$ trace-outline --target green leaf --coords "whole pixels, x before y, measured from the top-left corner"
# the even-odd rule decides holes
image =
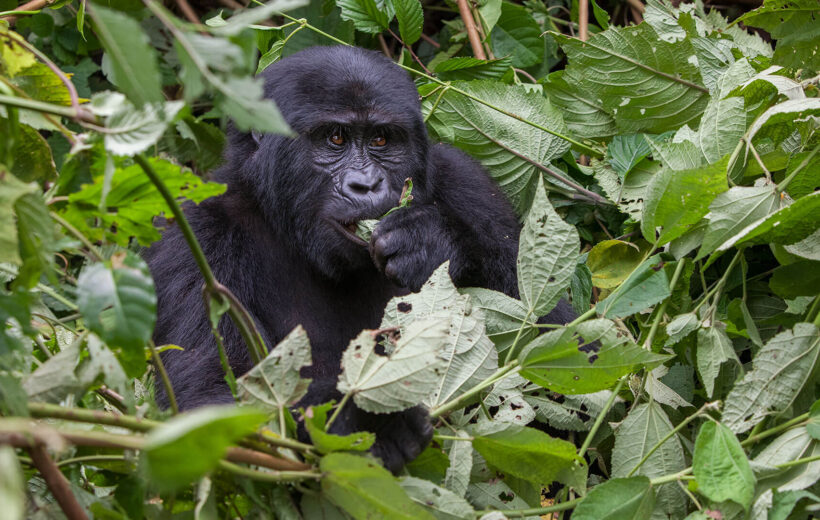
[[[410,499],[391,474],[375,462],[359,456],[339,453],[324,456],[320,462],[320,470],[324,473],[321,482],[322,495],[357,520],[367,520],[375,518],[384,518],[410,520],[433,520],[433,516]]]
[[[19,124],[14,146],[14,161],[11,167],[11,171],[16,177],[25,182],[36,181],[41,182],[53,180],[57,173],[55,167],[50,148],[45,140],[38,131],[27,125]]]
[[[751,187],[739,186],[732,187],[727,191],[718,195],[709,206],[709,212],[706,216],[707,224],[701,247],[695,260],[701,259],[713,252],[726,241],[737,234],[748,225],[765,217],[779,209],[781,198],[772,185]],[[718,257],[715,255],[708,260],[704,269]]]
[[[626,477],[633,468],[673,430],[673,426],[660,404],[651,401],[647,404],[642,404],[633,409],[615,431],[615,443],[612,454],[612,478]],[[638,469],[635,475],[653,478],[676,473],[686,468],[683,448],[679,438],[675,435],[661,444]],[[655,509],[661,515],[674,516],[687,508],[687,497],[677,483],[673,482],[658,487]]]
[[[680,171],[676,171],[666,168],[652,177],[646,192],[642,215],[641,230],[645,239],[651,243],[656,242],[656,229],[661,228],[657,244],[665,244],[679,237],[692,228],[708,211],[709,205],[717,195],[727,190],[726,170],[728,162],[728,156],[722,160],[706,167]]]
[[[282,56],[282,52],[285,45],[285,39],[281,39],[274,42],[271,46],[269,50],[260,57],[256,73],[259,74],[272,64],[280,60]]]
[[[810,410],[809,421],[806,426],[806,430],[809,435],[816,440],[820,440],[820,400],[817,400],[812,406]]]
[[[815,296],[820,294],[820,262],[805,260],[807,261],[798,261],[792,264],[780,266],[773,271],[772,276],[769,281],[769,285],[774,293],[786,299],[793,299],[800,296]]]
[[[304,424],[314,446],[320,453],[329,453],[337,451],[366,451],[372,446],[376,439],[376,435],[371,432],[357,432],[342,436],[326,432],[327,414],[333,407],[333,402],[320,405],[312,406],[303,411]]]
[[[303,6],[307,4],[307,0],[273,0],[259,7],[245,9],[234,15],[217,27],[214,32],[217,34],[228,36],[235,36],[239,34],[244,30],[252,25],[265,21],[274,15],[289,11]]]
[[[22,90],[29,97],[36,100],[66,106],[71,106],[71,97],[65,83],[46,65],[41,63],[37,63],[26,68],[11,77],[11,83]]]
[[[133,236],[142,245],[147,246],[161,238],[152,222],[153,218],[163,214],[170,215],[170,209],[164,199],[138,165],[132,165],[115,171],[108,182],[103,175],[95,176],[93,184],[86,184],[78,191],[69,195],[69,204],[62,212],[62,216],[93,241],[104,239],[126,247]],[[225,185],[212,182],[205,182],[198,176],[168,161],[152,157],[149,161],[157,174],[177,200],[183,198],[198,203],[209,197],[221,194],[227,189]]]
[[[646,247],[642,248],[633,243],[617,240],[605,240],[596,244],[588,253],[586,264],[590,271],[593,285],[605,289],[613,289],[621,285],[641,263],[644,257]]]
[[[341,17],[352,22],[358,31],[374,34],[378,34],[387,29],[395,13],[391,0],[339,0],[335,3],[341,10]]]
[[[393,0],[396,12],[396,18],[398,22],[400,35],[405,45],[411,45],[417,41],[421,36],[423,23],[423,12],[421,4],[418,0]]]
[[[17,264],[21,262],[18,246],[18,238],[14,207],[18,199],[27,194],[35,193],[38,189],[35,183],[24,183],[5,169],[4,165],[0,165],[0,262],[9,262]]]
[[[715,502],[730,500],[748,509],[753,500],[756,481],[745,453],[734,434],[726,426],[708,420],[701,428],[696,440],[693,458],[693,471],[698,487],[698,492]]]
[[[411,477],[405,477],[400,480],[400,485],[412,500],[432,513],[437,520],[474,520],[476,515],[471,505],[463,498],[449,490],[422,479]]]
[[[614,478],[594,487],[585,498],[575,509],[572,515],[572,520],[618,520],[628,518],[632,520],[647,520],[651,517],[655,504],[655,495],[648,477],[633,477],[631,478]]]
[[[446,469],[443,485],[460,497],[463,497],[466,493],[470,483],[470,478],[473,466],[473,456],[474,450],[468,433],[463,430],[458,430],[454,432],[454,436],[462,439],[451,443],[448,455],[448,461],[449,465]]]
[[[586,95],[573,86],[568,85],[563,76],[564,70],[551,72],[543,81],[544,92],[553,105],[559,109],[569,130],[580,138],[601,140],[616,135],[618,131],[613,117],[599,102]]]
[[[800,121],[805,121],[811,116],[820,116],[820,98],[807,98],[803,99],[789,99],[769,108],[750,125],[746,135],[747,143],[754,138],[768,138],[778,144],[793,134],[800,124]]]
[[[233,406],[206,406],[187,413],[176,416],[148,434],[143,452],[150,482],[162,488],[170,489],[177,488],[195,481],[215,468],[224,456],[229,446],[246,435],[251,433],[266,420],[267,416],[250,408],[240,408]]]
[[[590,270],[580,257],[572,276],[570,283],[571,302],[574,311],[580,315],[588,310],[592,296],[592,289],[593,285],[592,278],[592,274]]]
[[[510,56],[514,67],[526,68],[541,62],[544,51],[544,47],[541,35],[542,30],[529,11],[522,6],[507,2],[503,2],[501,8],[501,14],[490,34],[494,55],[502,57]]]
[[[517,262],[518,286],[521,299],[526,306],[530,315],[537,317],[545,315],[554,308],[564,293],[571,279],[579,255],[580,241],[576,229],[562,220],[553,208],[548,199],[540,178],[534,199],[520,235]]]
[[[156,319],[156,306],[157,302],[153,282],[145,262],[132,253],[125,254],[121,253],[113,256],[110,262],[92,264],[81,272],[77,284],[77,305],[88,328],[102,338],[117,354],[130,377],[140,377],[145,369],[144,346],[151,337]]]
[[[820,192],[816,192],[800,199],[768,216],[750,224],[717,248],[718,251],[724,251],[732,247],[745,247],[770,243],[791,245],[798,242],[815,233],[820,227]]]
[[[613,292],[606,298],[596,303],[596,311],[601,317],[620,318],[632,315],[659,303],[670,296],[669,282],[666,272],[662,267],[663,263],[658,254],[646,260],[630,274],[628,278]]]
[[[586,42],[560,34],[553,35],[569,57],[569,63],[562,76],[570,86],[593,100],[613,117],[621,133],[660,133],[678,128],[684,124],[697,122],[708,100],[707,89],[703,87],[699,69],[693,64],[695,51],[689,40],[672,43],[665,41],[647,24],[623,28],[613,26],[603,32],[591,35]]]
[[[719,374],[721,366],[724,362],[731,360],[740,363],[725,329],[725,325],[721,323],[715,323],[710,327],[700,328],[697,333],[697,364],[698,370],[707,392],[707,396],[711,398],[713,394],[715,380]]]
[[[678,343],[684,338],[699,328],[700,322],[697,316],[693,313],[685,313],[677,316],[666,325],[666,332],[669,337],[665,345],[667,346]]]
[[[94,4],[87,9],[94,22],[94,30],[103,46],[111,58],[109,62],[114,76],[109,78],[124,92],[132,103],[138,107],[151,103],[161,103],[164,99],[161,89],[160,76],[155,51],[137,21],[121,13]]]
[[[311,348],[307,334],[301,326],[297,326],[258,364],[237,380],[240,401],[255,406],[261,410],[282,414],[285,408],[298,402],[307,392],[311,379],[304,379],[299,376],[301,368],[312,365]]]
[[[593,319],[571,328],[567,327],[546,333],[538,337],[525,347],[520,356],[522,368],[519,375],[537,384],[561,394],[586,394],[610,388],[623,376],[645,368],[653,368],[669,358],[640,348],[619,331],[611,320]]]
[[[95,95],[90,106],[94,113],[105,118],[105,125],[107,130],[104,135],[104,142],[106,150],[116,155],[135,155],[147,149],[156,143],[185,104],[179,101],[151,104],[145,104],[141,108],[137,108],[126,100],[122,94],[107,92]]]
[[[482,60],[472,57],[455,57],[447,59],[436,64],[435,69],[436,75],[441,79],[445,81],[482,79],[499,79],[508,71],[511,66],[511,59],[508,57],[491,60]]]
[[[337,387],[344,394],[351,393],[357,406],[367,411],[375,413],[385,413],[401,411],[421,403],[433,392],[436,384],[440,379],[446,364],[441,350],[448,338],[447,321],[439,318],[413,322],[404,329],[396,346],[388,355],[381,355],[376,349],[376,340],[372,331],[366,330],[353,340],[342,355],[342,368]]]
[[[483,435],[478,435],[473,438],[473,446],[486,460],[488,464],[502,472],[538,485],[547,485],[553,482],[560,471],[570,468],[576,462],[581,463],[573,444],[563,440],[554,438],[536,429],[517,425],[509,425],[503,430]]]
[[[53,282],[57,282],[52,269],[53,254],[59,249],[57,242],[58,236],[55,232],[54,225],[42,196],[34,193],[26,193],[15,202],[14,207],[17,217],[17,229],[19,241],[19,252],[23,263],[14,282],[15,286],[31,288],[39,281],[43,273]]]
[[[648,141],[643,134],[633,134],[631,135],[616,135],[607,147],[607,157],[609,162],[613,168],[619,175],[622,181],[628,172],[650,154],[652,150]]]
[[[527,321],[527,310],[521,301],[510,297],[502,293],[483,288],[465,288],[460,291],[472,297],[472,304],[482,310],[485,317],[484,323],[487,334],[496,345],[498,351],[503,352],[510,347],[514,340],[518,337],[519,344],[524,344],[537,335],[538,331],[532,318]],[[519,338],[519,330],[523,330]]]
[[[792,198],[797,199],[812,193],[820,187],[820,160],[811,160],[817,155],[816,152],[805,152],[791,155],[785,174],[786,179],[794,172],[800,168],[796,175],[789,183],[786,190]],[[803,161],[808,161],[804,166]]]
[[[534,196],[541,172],[531,161],[544,165],[561,156],[569,149],[569,144],[562,139],[510,117],[459,94],[448,90],[441,98],[434,111],[435,100],[429,98],[424,101],[423,110],[428,117],[428,125],[435,138],[453,144],[482,162],[513,204],[520,215],[526,213]],[[522,86],[507,86],[495,81],[473,81],[469,82],[454,82],[453,85],[495,106],[516,114],[563,135],[568,134],[561,115],[545,97]]]
[[[619,210],[637,222],[642,219],[642,210],[647,189],[650,182],[660,169],[660,163],[645,159],[638,164],[626,175],[625,179],[621,179],[618,173],[607,163],[596,158],[591,159],[591,165],[595,179],[602,189],[609,200],[618,205]]]
[[[773,62],[797,69],[820,70],[820,10],[814,0],[765,0],[763,6],[740,17],[738,21],[742,21],[745,25],[764,28],[777,42]]]
[[[0,447],[0,500],[3,504],[4,510],[4,517],[10,520],[24,520],[26,513],[26,487],[23,472],[14,449],[6,444]]]
[[[820,355],[820,332],[816,326],[808,323],[797,323],[791,331],[785,331],[773,337],[754,357],[753,366],[734,387],[726,399],[722,419],[724,424],[735,433],[743,433],[767,417],[782,412],[792,403],[808,381]]]

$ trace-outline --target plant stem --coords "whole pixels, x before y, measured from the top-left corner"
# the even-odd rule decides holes
[[[595,422],[586,437],[581,447],[578,452],[578,457],[583,457],[587,451],[595,435],[604,421],[608,413],[615,401],[628,376],[620,378],[617,384],[603,408],[596,418]]]
[[[84,112],[76,112],[73,108],[29,99],[11,95],[0,94],[0,104],[8,106],[36,111],[91,123],[97,123],[96,118]]]
[[[268,471],[264,472],[243,467],[223,460],[219,462],[220,469],[238,476],[244,477],[260,481],[277,483],[298,481],[311,479],[316,480],[321,479],[321,473],[307,470],[303,471]]]
[[[674,436],[693,420],[698,417],[708,409],[717,409],[719,404],[718,402],[713,402],[705,404],[693,414],[688,417],[684,420],[654,445],[630,471],[626,476],[627,479],[632,476],[650,457],[658,449],[668,440]]]
[[[804,168],[810,164],[812,160],[815,156],[820,150],[820,144],[812,150],[812,151],[798,166],[795,170],[791,173],[782,181],[778,185],[775,191],[778,193],[782,193],[793,179],[795,178],[797,174],[801,172]]]
[[[89,251],[91,255],[96,261],[101,262],[105,261],[104,257],[85,235],[78,230],[71,224],[53,211],[49,213],[51,217],[54,220],[64,228],[72,235],[80,241]]]
[[[164,199],[174,217],[176,225],[178,226],[205,281],[205,285],[211,293],[223,296],[230,292],[228,288],[219,283],[212,272],[204,253],[196,237],[179,204],[162,180],[145,157],[140,154],[134,156],[135,162],[140,166]],[[244,309],[240,310],[235,304],[237,300],[233,297],[228,313],[244,339],[253,363],[258,364],[263,358],[262,349],[257,343],[256,338],[248,325],[252,320]]]
[[[335,421],[340,413],[342,409],[351,397],[352,393],[349,392],[344,395],[331,416],[327,422],[325,430],[329,431],[331,426]]]
[[[461,407],[468,401],[484,389],[507,376],[512,372],[517,372],[520,368],[517,360],[513,360],[500,368],[492,375],[463,394],[452,400],[436,407],[431,410],[430,415],[433,418],[441,416]]]
[[[750,436],[741,443],[741,446],[745,448],[750,446],[763,439],[790,429],[794,427],[801,426],[808,421],[809,413],[807,412],[786,422],[766,430]]]
[[[574,320],[565,326],[571,327],[583,322],[595,316],[596,312],[595,306],[585,312]]]
[[[683,480],[692,480],[691,476],[689,475],[692,471],[691,466],[677,473],[656,478],[650,480],[650,484],[654,487],[663,484]]]
[[[577,498],[562,503],[544,507],[518,510],[503,510],[499,512],[502,512],[506,518],[519,518],[531,516],[538,516],[571,509],[578,505],[584,498]],[[478,518],[496,511],[497,510],[484,510],[480,511],[476,511],[476,518]]]
[[[678,262],[671,281],[670,284],[670,297],[666,298],[659,308],[651,327],[646,340],[644,343],[644,348],[651,351],[651,346],[669,301],[676,286],[685,263],[683,258],[678,261]]]
[[[171,382],[160,355],[153,340],[149,340],[148,343],[155,365],[159,373],[167,395],[171,409],[174,415],[179,414],[179,408]]]
[[[98,462],[120,462],[126,460],[124,455],[90,455],[86,456],[83,456],[71,458],[59,461],[56,465],[61,466],[73,464],[80,464]]]
[[[815,455],[803,458],[790,461],[780,464],[774,466],[780,469],[785,469],[817,461],[820,461],[820,455]]]
[[[61,509],[69,520],[87,520],[88,517],[72,492],[68,481],[48,454],[44,444],[37,443],[27,448],[33,463],[42,476]]]

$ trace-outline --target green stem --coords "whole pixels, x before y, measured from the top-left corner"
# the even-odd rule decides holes
[[[139,432],[146,432],[161,425],[161,422],[125,415],[116,415],[100,410],[77,408],[69,408],[47,403],[29,402],[27,406],[31,416],[37,418],[55,418],[70,421],[121,427]]]
[[[735,255],[721,278],[718,282],[713,291],[714,294],[711,309],[712,309],[710,321],[713,321],[715,311],[722,292],[732,271],[739,261],[743,253],[743,249],[739,249]]]
[[[620,378],[617,384],[603,408],[596,418],[595,422],[587,435],[578,453],[579,458],[584,456],[592,442],[593,438],[603,423],[610,409],[613,405],[628,376]]]
[[[632,469],[626,476],[627,478],[632,476],[650,457],[656,451],[667,441],[680,431],[693,420],[698,417],[708,409],[716,409],[719,403],[715,402],[705,404],[693,414],[688,417],[655,444]]]
[[[352,395],[353,394],[349,392],[344,395],[339,403],[335,409],[329,420],[327,421],[325,430],[329,431],[331,426],[335,421],[339,415],[344,406],[348,402]]]
[[[677,284],[685,263],[683,258],[679,260],[670,283],[670,295],[660,306],[651,327],[646,340],[644,343],[644,348],[650,350],[661,321],[665,312],[667,306],[673,292]]]
[[[518,329],[517,334],[506,353],[504,361],[504,364],[510,363],[513,358],[513,354],[517,347],[518,342],[524,330],[525,326],[529,325],[529,320],[533,310],[529,310],[521,324],[520,328]]]
[[[797,168],[782,181],[778,185],[775,192],[779,193],[783,192],[791,181],[795,178],[797,174],[801,172],[805,167],[809,165],[814,157],[820,150],[820,145],[816,146],[810,154],[799,164]]]
[[[463,404],[467,402],[484,389],[507,376],[512,372],[520,369],[516,360],[514,360],[509,363],[501,367],[492,375],[463,394],[448,402],[443,403],[430,411],[430,417],[435,418],[444,415],[463,406]]]
[[[160,355],[153,340],[149,340],[148,343],[155,365],[159,373],[167,395],[171,409],[174,415],[179,414],[179,408],[171,382]]]
[[[500,510],[506,518],[521,518],[531,516],[539,516],[555,512],[565,511],[573,508],[579,504],[584,498],[577,498],[572,500],[560,503],[555,505],[538,508],[515,510]],[[497,510],[483,510],[481,511],[476,511],[476,518],[495,512]]]
[[[596,313],[596,309],[593,307],[582,314],[570,323],[565,326],[571,327],[583,322],[593,317]]]
[[[76,112],[73,108],[24,98],[10,95],[0,94],[0,104],[8,106],[40,112],[78,120],[91,122],[85,114]],[[95,118],[92,122],[96,122]]]
[[[812,456],[803,458],[790,461],[780,464],[774,466],[780,469],[785,469],[801,465],[806,464],[820,460],[820,455],[814,455]]]
[[[438,441],[443,441],[447,440],[454,441],[467,441],[472,442],[473,438],[471,437],[464,437],[445,435],[440,435],[436,434],[433,438]]]
[[[80,463],[80,464],[92,462],[118,462],[125,461],[125,455],[90,455],[88,456],[81,456],[67,459],[57,462],[58,466]]]
[[[274,470],[264,471],[253,470],[227,461],[221,460],[219,464],[220,469],[238,476],[247,478],[259,481],[276,483],[300,481],[303,480],[317,480],[321,478],[321,473],[314,471],[276,471]]]
[[[59,224],[82,243],[89,251],[91,255],[96,261],[101,262],[106,261],[103,256],[91,242],[88,238],[67,221],[54,212],[50,212],[50,217]]]
[[[745,448],[750,446],[761,440],[798,426],[802,426],[808,421],[809,413],[807,412],[786,422],[761,432],[752,435],[740,443]]]
[[[219,294],[221,298],[230,291],[216,280],[203,251],[189,223],[185,217],[180,205],[146,158],[140,154],[134,156],[134,160],[140,166],[162,196],[172,213],[176,224],[180,230],[205,281],[206,288],[213,294]],[[258,364],[263,358],[262,349],[257,343],[257,339],[248,324],[253,319],[237,307],[235,298],[231,303],[228,313],[244,340],[254,364]]]
[[[812,323],[816,326],[820,328],[820,296],[816,296],[812,304],[806,314],[806,317],[804,321]]]
[[[663,484],[683,480],[691,480],[694,478],[689,475],[692,471],[691,466],[677,473],[656,478],[650,480],[650,484],[654,487]]]

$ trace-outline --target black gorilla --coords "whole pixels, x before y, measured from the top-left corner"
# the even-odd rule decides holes
[[[229,188],[224,195],[184,209],[217,278],[245,304],[270,348],[300,323],[307,331],[313,349],[312,386],[300,405],[317,404],[341,397],[335,389],[343,350],[362,329],[377,327],[388,299],[418,288],[443,261],[450,260],[450,274],[458,286],[481,286],[517,296],[516,272],[519,226],[510,204],[478,164],[452,147],[429,144],[415,87],[409,76],[388,59],[374,52],[348,47],[315,47],[282,60],[263,72],[266,95],[275,100],[298,137],[248,134],[231,129],[223,166],[214,175]],[[186,349],[162,354],[181,408],[231,401],[202,299],[203,280],[178,229],[172,226],[146,254],[158,291],[158,319],[153,339],[159,344],[178,344]],[[430,439],[432,429],[426,412],[418,407],[397,414],[375,415],[349,404],[331,428],[338,433],[368,430],[378,434],[372,451],[393,471],[417,455]],[[397,204],[404,181],[408,176],[414,180],[413,203],[381,220],[368,245],[351,232],[358,220],[377,218]],[[252,366],[239,332],[225,317],[220,325],[230,363],[238,377]],[[573,317],[564,302],[548,319],[564,323]]]

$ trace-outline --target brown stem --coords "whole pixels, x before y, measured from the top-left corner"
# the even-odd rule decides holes
[[[588,38],[589,8],[588,0],[578,0],[579,10],[579,39],[585,42]]]
[[[422,33],[420,37],[423,40],[437,49],[441,47],[439,43],[434,40],[430,37],[423,33]]]
[[[383,35],[379,34],[377,38],[378,40],[383,53],[390,59],[393,60],[393,57],[391,52]]]
[[[185,17],[191,22],[198,25],[200,21],[196,13],[187,0],[176,0],[177,5]]]
[[[475,22],[469,7],[468,0],[457,0],[459,11],[467,32],[469,41],[475,57],[479,59],[486,60],[487,58],[483,48],[482,43],[477,30]]]
[[[641,14],[645,12],[645,7],[643,3],[639,0],[626,0],[626,1],[630,6],[630,7],[635,9],[636,10]]]
[[[43,444],[35,442],[27,448],[33,463],[40,473],[45,481],[49,489],[64,513],[69,520],[86,520],[89,518],[71,491],[69,483],[58,467],[48,454]]]
[[[414,52],[411,47],[404,42],[399,36],[395,34],[392,30],[388,29],[390,33],[403,47],[407,49],[414,61],[419,64],[426,73],[431,75],[432,73],[424,64]]]
[[[47,0],[33,0],[17,7],[14,11],[36,11],[41,9],[51,2]],[[0,20],[6,20],[10,25],[14,25],[18,17],[14,15],[10,15],[12,16],[0,17]]]

